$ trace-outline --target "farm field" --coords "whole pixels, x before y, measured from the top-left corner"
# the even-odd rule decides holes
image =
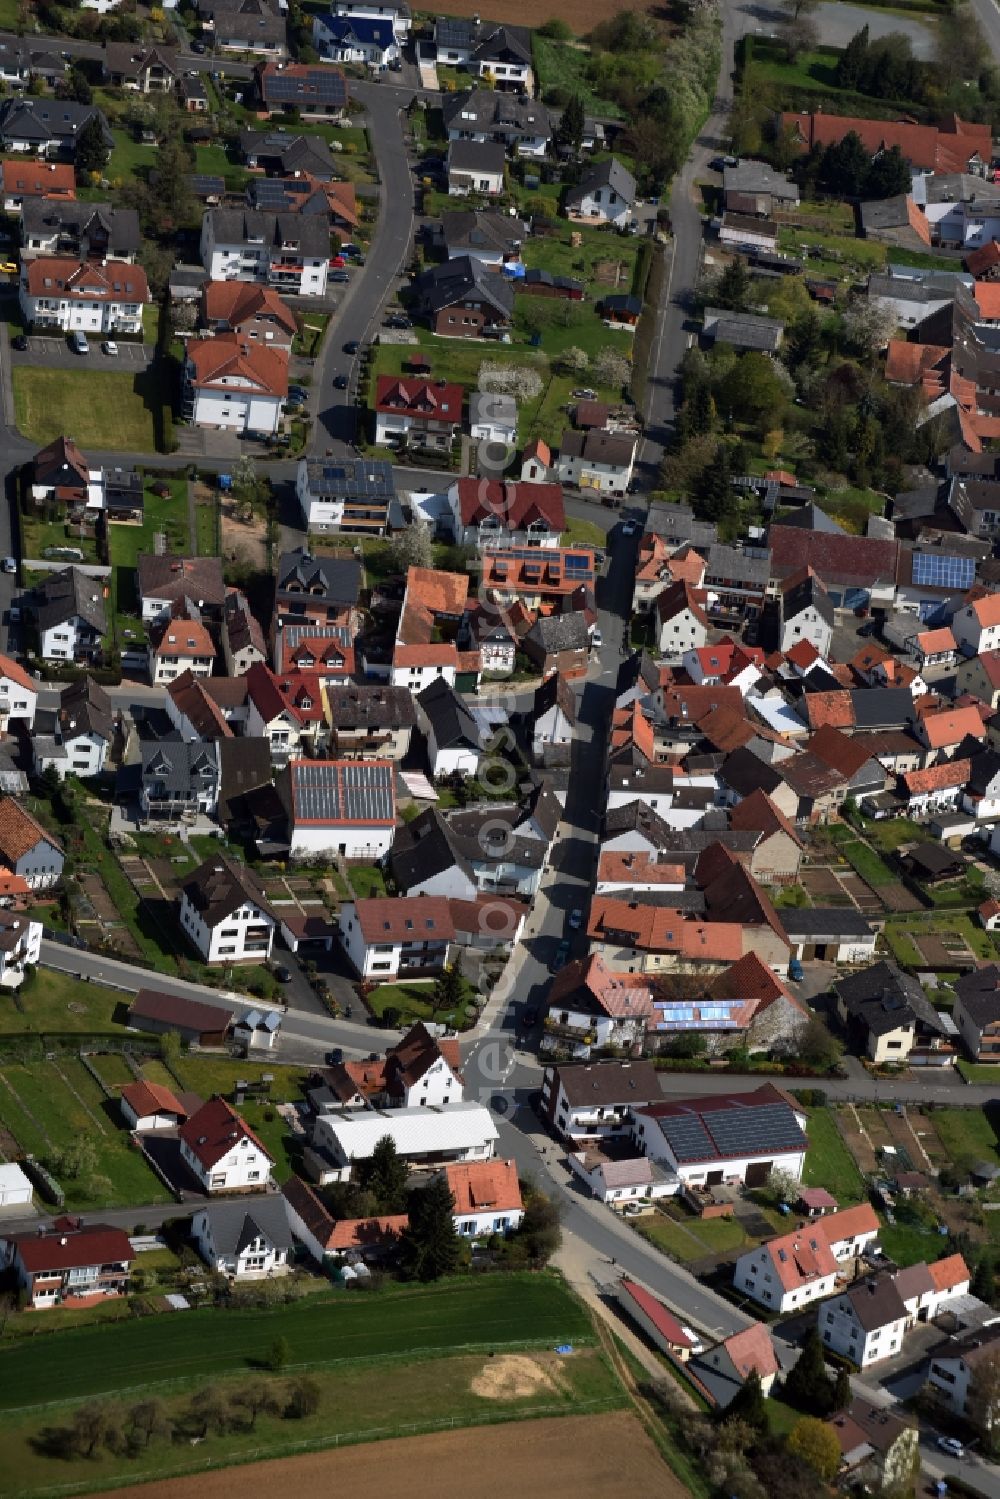
[[[556,1276],[523,1274],[440,1282],[429,1288],[394,1288],[386,1293],[314,1295],[290,1306],[238,1313],[209,1309],[139,1319],[110,1329],[100,1326],[48,1336],[0,1350],[0,1410],[12,1411],[46,1403],[120,1393],[129,1397],[149,1385],[152,1370],[157,1386],[195,1379],[203,1381],[248,1370],[279,1334],[289,1340],[289,1368],[335,1368],[359,1359],[415,1358],[444,1350],[589,1342],[592,1336],[588,1313]]]
[[[548,0],[541,12],[527,0],[493,0],[485,9],[474,0],[449,0],[441,13],[452,16],[470,17],[481,14],[484,19],[499,24],[537,27],[543,20],[554,18],[564,19],[578,36],[585,36],[595,25],[625,9],[645,10],[644,6],[618,3],[614,0]]]
[[[262,1464],[253,1471],[258,1488],[277,1499],[316,1493],[351,1493],[355,1499],[379,1499],[389,1493],[405,1492],[409,1499],[461,1499],[480,1490],[484,1472],[504,1473],[504,1485],[526,1499],[632,1499],[635,1494],[655,1494],[664,1499],[684,1499],[686,1490],[667,1468],[636,1417],[625,1411],[518,1422],[518,1426],[481,1427],[381,1442],[376,1460],[364,1447],[317,1453]],[[248,1487],[245,1469],[226,1469],[198,1476],[198,1499],[242,1499]],[[124,1499],[186,1499],[191,1492],[190,1481],[174,1479],[115,1490]]]
[[[170,401],[161,374],[155,365],[136,375],[91,369],[71,370],[18,367],[13,374],[16,422],[21,434],[41,445],[66,432],[72,432],[82,447],[143,452],[156,452],[160,438],[163,406]]]

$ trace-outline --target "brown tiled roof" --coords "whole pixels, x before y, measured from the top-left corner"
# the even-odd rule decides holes
[[[907,121],[877,120],[817,113],[783,113],[781,117],[782,130],[790,130],[804,150],[840,142],[850,133],[856,133],[869,156],[873,156],[896,145],[910,165],[939,173],[965,173],[971,159],[977,155],[988,164],[992,158],[992,138],[989,126],[963,121],[956,114],[947,118],[942,128]]]
[[[853,727],[855,721],[854,706],[850,692],[845,690],[814,693],[807,693],[804,700],[805,713],[809,726],[814,729],[830,726],[841,728]]]
[[[356,914],[362,934],[369,943],[453,940],[455,933],[447,896],[411,896],[360,899],[356,901]]]
[[[869,587],[879,579],[895,579],[898,545],[895,541],[833,533],[811,532],[795,527],[771,525],[767,538],[771,549],[771,576],[779,580],[807,565],[827,584],[853,584],[860,587]]]
[[[35,298],[62,298],[91,300],[96,296],[106,299],[109,304],[132,303],[145,303],[149,301],[149,289],[145,271],[140,266],[116,261],[99,262],[42,256],[27,263],[25,281],[29,295]]]
[[[180,1127],[178,1134],[204,1168],[209,1171],[218,1161],[224,1158],[240,1139],[249,1138],[270,1162],[274,1159],[255,1133],[235,1110],[220,1096],[208,1101]]]
[[[966,784],[971,773],[971,763],[969,758],[944,762],[926,769],[904,773],[901,778],[908,793],[914,795],[946,787]]]
[[[140,593],[143,598],[161,598],[171,602],[187,598],[197,603],[221,606],[225,598],[222,563],[219,557],[184,557],[167,554],[140,554],[137,560],[137,569]]]
[[[45,1232],[10,1236],[9,1242],[15,1245],[26,1270],[33,1275],[56,1274],[72,1269],[112,1263],[133,1261],[136,1255],[124,1230],[104,1224],[84,1225],[78,1218],[60,1217]]]
[[[730,827],[737,830],[758,831],[767,836],[779,830],[785,832],[800,848],[804,845],[791,822],[763,790],[758,789],[735,805],[730,811]]]
[[[120,1096],[123,1101],[128,1102],[139,1118],[159,1112],[176,1114],[181,1121],[187,1117],[187,1111],[173,1092],[166,1086],[141,1080],[121,1086]]]
[[[733,1362],[741,1378],[746,1379],[754,1370],[762,1378],[777,1374],[780,1370],[771,1335],[764,1324],[758,1322],[723,1341],[723,1345]]]
[[[292,312],[273,288],[250,282],[228,281],[209,281],[204,285],[202,294],[204,316],[211,324],[226,323],[230,329],[237,330],[244,324],[262,318],[272,321],[291,337],[295,336],[297,324]]]
[[[222,333],[209,338],[187,341],[186,356],[190,369],[190,383],[195,388],[227,389],[234,378],[241,383],[247,382],[265,395],[285,398],[288,392],[288,355],[284,350],[264,345],[235,333]]]
[[[19,803],[9,796],[3,796],[0,800],[0,860],[12,866],[43,839],[59,852],[63,852],[62,845]]]
[[[522,1206],[516,1161],[496,1159],[444,1166],[444,1175],[453,1197],[455,1215],[463,1215],[491,1210],[502,1211],[519,1210]]]

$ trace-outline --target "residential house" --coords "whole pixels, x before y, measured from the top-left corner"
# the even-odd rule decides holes
[[[726,207],[745,211],[744,205],[747,198],[766,199],[766,212],[775,203],[790,208],[798,207],[800,199],[796,183],[764,162],[752,159],[741,159],[734,164],[726,165],[723,170],[723,190]]]
[[[78,1298],[126,1294],[129,1286],[130,1267],[136,1256],[124,1229],[102,1224],[84,1224],[80,1217],[64,1215],[56,1218],[51,1225],[30,1233],[6,1235],[2,1240],[5,1267],[11,1271],[16,1285],[24,1290],[28,1303],[36,1309],[72,1303]]]
[[[560,1064],[546,1066],[542,1077],[540,1111],[560,1137],[575,1147],[609,1138],[627,1138],[634,1110],[643,1108],[662,1096],[658,1075],[650,1062],[605,1061],[597,1063]]]
[[[212,281],[262,282],[281,292],[307,297],[322,297],[326,295],[330,252],[328,224],[323,217],[287,212],[272,212],[244,209],[213,208],[206,211],[203,218],[200,245],[202,262]]]
[[[954,982],[956,997],[953,1013],[953,1018],[966,1048],[974,1061],[985,1062],[1000,1060],[1000,967],[996,964],[989,964],[960,975]]]
[[[391,505],[395,497],[392,465],[384,460],[303,458],[299,462],[296,480],[296,491],[306,530],[357,532],[367,534],[383,534],[388,524]]]
[[[979,1432],[988,1435],[996,1425],[998,1414],[994,1380],[992,1374],[1000,1347],[1000,1323],[993,1323],[948,1343],[932,1354],[927,1373],[928,1384],[933,1395],[950,1413],[967,1421]]]
[[[980,596],[971,598],[952,617],[951,628],[954,638],[962,652],[968,656],[982,656],[1000,649],[1000,593],[985,593]]]
[[[932,1264],[913,1265],[893,1274],[876,1275],[853,1283],[849,1288],[820,1309],[818,1316],[822,1342],[831,1351],[862,1369],[898,1354],[901,1350],[905,1333],[917,1321],[931,1321],[951,1299],[969,1292],[969,1272],[961,1255],[953,1255]]]
[[[405,688],[399,687],[345,683],[326,693],[331,736],[331,751],[339,759],[378,759],[400,761],[407,754],[416,717],[412,694]]]
[[[204,861],[182,886],[178,916],[181,929],[206,963],[230,964],[240,962],[265,963],[270,956],[277,919],[265,896],[263,888],[246,867],[218,854]]]
[[[552,136],[552,126],[548,109],[538,101],[527,97],[488,89],[475,89],[446,97],[443,104],[444,123],[450,141],[469,140],[479,142],[495,142],[515,156],[540,158],[545,156]]]
[[[338,854],[346,859],[376,860],[388,853],[392,844],[396,818],[395,789],[396,768],[391,761],[291,760],[276,778],[276,788],[287,818],[289,855],[292,859],[319,854]]]
[[[27,967],[38,965],[42,936],[42,922],[29,920],[22,912],[0,909],[0,987],[16,989],[23,983]]]
[[[580,488],[621,497],[627,493],[633,472],[637,442],[635,436],[627,432],[585,431],[567,429],[562,433],[556,467],[560,482]]]
[[[254,663],[266,661],[267,649],[262,629],[252,612],[247,598],[238,588],[226,588],[223,609],[222,644],[228,676],[235,677],[245,675]]]
[[[188,671],[195,677],[210,677],[217,650],[208,628],[198,619],[189,619],[181,616],[155,627],[150,634],[149,660],[150,678],[154,685],[167,684]]]
[[[166,707],[168,717],[183,741],[191,743],[233,740],[233,730],[222,705],[213,692],[213,681],[187,671],[172,681],[167,688]],[[220,678],[214,680],[225,693],[245,687],[244,681],[230,678]]]
[[[268,0],[199,0],[198,12],[203,28],[213,36],[217,48],[225,51],[258,53],[281,59],[287,54],[286,14]]]
[[[301,549],[280,555],[277,571],[274,610],[278,627],[283,628],[291,621],[323,623],[353,627],[361,588],[361,566],[353,556],[343,553],[314,557],[306,550]]]
[[[500,444],[511,447],[515,444],[517,435],[517,406],[513,397],[503,394],[475,391],[469,397],[469,435],[478,442]]]
[[[899,790],[902,801],[902,808],[910,818],[955,810],[959,804],[971,773],[971,761],[965,757],[943,761],[926,769],[902,773],[899,779]],[[861,809],[867,810],[869,799],[864,798]]]
[[[13,733],[13,725],[20,723],[30,732],[34,723],[38,693],[38,687],[34,679],[11,657],[0,654],[0,733]]]
[[[250,736],[269,740],[273,761],[282,763],[306,750],[317,753],[324,747],[328,736],[322,682],[317,672],[293,670],[277,675],[263,662],[256,662],[247,671],[248,708],[247,731]]]
[[[939,125],[917,125],[910,121],[869,120],[858,117],[839,116],[818,111],[811,113],[786,113],[781,115],[781,127],[802,152],[839,142],[851,133],[858,136],[867,154],[874,157],[896,145],[911,166],[925,172],[965,172],[985,177],[992,157],[992,143],[981,125],[964,121],[955,114]]]
[[[207,281],[202,289],[201,317],[203,325],[215,333],[234,333],[242,340],[255,341],[289,352],[297,331],[296,317],[273,288],[256,282],[232,281]]]
[[[716,1408],[723,1409],[730,1404],[751,1374],[758,1375],[762,1393],[768,1396],[781,1369],[771,1333],[763,1323],[755,1322],[748,1328],[723,1340],[690,1360],[690,1365],[701,1386],[706,1390]]]
[[[894,599],[899,544],[894,541],[832,533],[807,531],[797,527],[780,524],[769,527],[770,575],[772,583],[780,586],[786,578],[808,567],[823,581],[834,609],[853,610],[868,607],[889,607]]]
[[[707,307],[703,312],[702,340],[710,347],[720,344],[727,345],[738,353],[753,352],[775,357],[781,347],[785,327],[781,321],[758,314]]]
[[[577,183],[568,190],[565,200],[565,210],[569,218],[601,223],[609,223],[620,228],[631,222],[632,212],[637,199],[637,188],[634,176],[613,156],[604,159],[586,170]]]
[[[44,890],[56,885],[61,878],[65,856],[62,847],[21,804],[10,796],[4,794],[0,799],[0,868],[23,878],[32,891]]]
[[[775,1168],[787,1172],[797,1181],[801,1178],[807,1145],[804,1115],[797,1112],[784,1094],[770,1083],[749,1091],[656,1102],[634,1109],[631,1130],[636,1143],[647,1154],[677,1174],[687,1188],[707,1188],[727,1182],[750,1187],[762,1185]]]
[[[177,1034],[180,1039],[210,1047],[223,1047],[236,1014],[222,1002],[212,1004],[150,989],[142,988],[128,1009],[127,1024],[130,1029],[152,1034]]]
[[[834,1432],[841,1450],[841,1463],[838,1478],[841,1483],[862,1486],[869,1492],[889,1494],[904,1490],[911,1482],[920,1464],[919,1429],[891,1409],[861,1397],[855,1397],[847,1408],[827,1417],[827,1424]]]
[[[393,652],[391,679],[393,685],[407,687],[415,694],[438,676],[453,684],[456,680],[460,655],[456,642],[467,604],[469,579],[465,574],[442,573],[435,570],[412,567],[408,570],[406,589]]]
[[[450,260],[467,256],[477,261],[486,269],[499,271],[507,261],[519,259],[522,245],[529,233],[528,225],[523,221],[495,210],[468,210],[460,209],[442,214],[437,226],[431,226],[432,241],[442,248],[446,259]]]
[[[557,615],[539,615],[521,640],[522,648],[542,677],[555,674],[570,678],[580,677],[586,673],[591,645],[590,622],[585,612],[577,610]]]
[[[292,1176],[282,1185],[282,1193],[285,1199],[288,1220],[295,1239],[301,1243],[319,1266],[323,1266],[327,1259],[340,1259],[348,1255],[352,1262],[380,1260],[398,1247],[399,1236],[408,1224],[407,1214],[385,1215],[367,1219],[349,1219],[335,1220],[313,1189],[298,1177]]]
[[[223,333],[210,338],[187,341],[182,377],[182,412],[197,426],[234,431],[239,434],[273,436],[281,426],[282,406],[288,395],[288,354],[283,348],[262,345],[239,333]]]
[[[914,727],[915,735],[926,748],[934,752],[939,761],[952,758],[969,737],[979,740],[983,732],[983,718],[977,707],[971,705],[959,708],[944,708],[936,712],[928,712],[918,717]]]
[[[118,334],[141,335],[143,328],[143,307],[150,300],[146,273],[141,267],[124,262],[97,262],[39,255],[22,263],[19,287],[19,302],[24,319],[36,333],[54,329],[63,332],[76,331],[114,338]]]
[[[6,152],[49,158],[60,156],[72,160],[75,155],[77,138],[95,117],[101,128],[109,153],[114,143],[106,118],[97,106],[79,104],[70,100],[30,96],[25,98],[9,97],[0,101],[0,149]]]
[[[438,1109],[462,1103],[463,1088],[458,1041],[453,1037],[438,1039],[430,1034],[423,1022],[416,1022],[406,1033],[399,1042],[386,1052],[383,1087],[379,1095],[379,1102],[393,1109],[411,1109],[422,1107]]]
[[[67,203],[75,200],[75,173],[71,164],[32,159],[13,158],[0,161],[0,193],[5,213],[16,214],[22,211],[25,201],[47,200]]]
[[[266,1189],[274,1160],[256,1135],[237,1112],[222,1097],[214,1097],[199,1108],[180,1126],[178,1133],[181,1160],[195,1176],[203,1191],[212,1194],[225,1191],[242,1192]]]
[[[793,884],[797,879],[804,846],[793,824],[763,790],[755,790],[738,802],[730,811],[730,829],[751,832],[759,835],[749,859],[748,867],[752,877],[765,884]]]
[[[660,658],[668,663],[681,664],[686,653],[707,646],[710,625],[706,612],[703,592],[692,587],[688,581],[680,580],[663,589],[656,598],[657,630],[657,644]]]
[[[779,648],[783,653],[789,651],[800,641],[807,641],[814,646],[820,657],[829,657],[835,619],[834,610],[825,586],[811,568],[806,567],[801,574],[786,578],[782,585]]]
[[[192,1216],[191,1237],[199,1253],[212,1272],[237,1282],[269,1278],[287,1273],[291,1266],[293,1242],[284,1196],[260,1196],[251,1204],[221,1201],[199,1209]]]
[[[417,309],[437,335],[445,337],[497,337],[510,326],[514,315],[515,293],[510,281],[480,258],[471,254],[461,254],[428,268],[415,279],[414,288]]]
[[[375,441],[378,446],[404,448],[409,446],[450,451],[461,426],[464,390],[460,384],[380,374],[376,381],[374,408],[376,421]]]
[[[241,152],[248,170],[265,172],[270,178],[280,177],[282,190],[288,191],[290,185],[298,181],[303,190],[313,196],[313,182],[330,183],[335,176],[333,157],[326,140],[320,135],[291,133],[280,129],[263,132],[248,130],[241,131],[239,139]]]
[[[536,764],[549,766],[568,765],[577,719],[575,696],[570,682],[557,672],[544,679],[534,694],[531,714],[532,736],[532,754]]]
[[[955,675],[956,688],[959,695],[970,694],[979,699],[993,710],[1000,708],[1000,650],[984,653],[963,661]]]
[[[343,626],[334,624],[286,623],[275,633],[274,650],[275,667],[280,677],[285,670],[316,675],[323,689],[349,683],[355,668],[354,648],[350,643],[350,631]],[[328,704],[324,695],[324,711],[328,719]]]
[[[221,560],[216,557],[185,557],[166,554],[158,555],[142,553],[137,558],[137,577],[143,623],[163,623],[169,620],[176,608],[193,605],[200,616],[216,620],[220,619],[226,595]]]
[[[883,961],[858,973],[835,980],[833,987],[838,1015],[853,1045],[878,1064],[906,1061],[918,1044],[926,1063],[949,1066],[954,1060],[954,1051],[947,1039],[948,1031],[917,981],[892,962]]]
[[[19,228],[22,261],[42,256],[83,261],[110,261],[121,264],[134,262],[140,243],[140,227],[136,209],[113,207],[110,203],[78,202],[57,197],[25,196],[22,201]],[[38,163],[33,170],[42,175],[63,170],[53,165]],[[28,164],[21,164],[22,174],[29,170]]]
[[[177,1097],[170,1088],[161,1084],[139,1080],[123,1085],[119,1090],[121,1113],[127,1129],[135,1133],[142,1133],[162,1129],[176,1129],[187,1118],[190,1111]]]
[[[218,799],[220,778],[218,745],[213,742],[185,742],[178,740],[152,740],[143,742],[140,747],[139,786],[139,808],[144,820],[151,822],[170,822],[193,821],[199,813],[209,816],[214,813]]]
[[[338,121],[343,119],[349,104],[347,80],[341,68],[304,63],[277,63],[267,60],[254,68],[254,84],[261,115],[265,118],[276,112],[295,111],[302,120]]]
[[[516,1161],[496,1159],[446,1165],[437,1175],[444,1180],[452,1195],[453,1211],[456,1232],[464,1238],[479,1238],[515,1232],[522,1224],[524,1213]]]
[[[339,937],[347,959],[362,979],[382,982],[396,979],[401,973],[409,975],[440,971],[447,959],[448,947],[456,936],[448,899],[437,896],[390,897],[344,902],[339,911]]]
[[[735,1265],[733,1283],[735,1288],[772,1312],[783,1313],[794,1311],[812,1302],[832,1295],[836,1287],[839,1268],[823,1233],[823,1221],[807,1223],[740,1256]]]
[[[482,142],[466,139],[452,139],[449,144],[446,169],[449,194],[453,196],[467,196],[471,194],[496,197],[504,191],[506,160],[504,146],[491,142]]]
[[[313,45],[323,59],[339,63],[362,63],[379,73],[397,62],[400,56],[399,42],[391,16],[380,17],[336,14],[331,12],[313,17]]]
[[[437,780],[452,776],[475,777],[478,773],[489,735],[453,687],[442,678],[438,678],[420,691],[415,700],[417,722],[425,738],[429,767],[433,778]]]
[[[566,522],[563,494],[560,484],[531,484],[471,478],[458,479],[448,490],[447,499],[453,535],[457,544],[465,546],[556,549]],[[542,584],[547,560],[541,552],[535,559],[521,559],[524,571],[537,573],[536,583]],[[502,564],[502,551],[497,560]],[[495,564],[491,576],[496,577]]]
[[[41,774],[51,765],[62,780],[68,773],[85,779],[100,774],[104,768],[114,735],[115,712],[110,697],[100,685],[88,676],[63,688],[58,710],[44,710],[35,715],[35,726],[31,741],[36,772]],[[7,673],[0,680],[0,713],[2,709]]]
[[[471,19],[437,16],[434,25],[434,38],[438,63],[464,68],[475,75],[490,82],[498,89],[522,92],[528,91],[532,76],[532,62],[529,33],[522,27],[495,26],[475,16]]]
[[[371,1157],[380,1141],[387,1137],[392,1139],[398,1154],[415,1167],[492,1159],[498,1133],[489,1110],[480,1103],[459,1101],[444,1109],[419,1107],[320,1115],[314,1124],[314,1143],[323,1155],[323,1180],[350,1180],[355,1166]]]
[[[181,73],[176,49],[154,47],[146,49],[129,42],[110,42],[106,43],[103,64],[103,79],[113,87],[146,94],[171,94],[178,85]]]

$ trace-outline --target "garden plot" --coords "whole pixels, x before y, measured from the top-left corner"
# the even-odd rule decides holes
[[[839,877],[844,890],[862,912],[877,913],[883,909],[883,903],[881,898],[856,872],[846,872]]]
[[[845,891],[840,879],[835,871],[826,867],[804,869],[800,874],[800,882],[816,905],[853,905],[853,900]]]
[[[918,898],[904,885],[900,883],[895,883],[880,887],[878,893],[880,900],[887,910],[898,913],[904,913],[922,911],[924,908]]]
[[[910,931],[910,939],[917,950],[923,963],[930,969],[939,970],[971,969],[976,966],[975,956],[963,937],[955,932],[929,933],[920,933]]]
[[[854,1110],[850,1108],[833,1110],[838,1131],[850,1154],[857,1164],[861,1172],[867,1176],[875,1173],[878,1168],[878,1162],[871,1144],[862,1131]]]

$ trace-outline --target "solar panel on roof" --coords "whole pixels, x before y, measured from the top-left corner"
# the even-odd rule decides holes
[[[660,1120],[661,1131],[670,1145],[675,1157],[679,1162],[700,1160],[712,1157],[716,1154],[709,1136],[700,1117],[696,1115],[667,1116]]]
[[[914,553],[912,561],[912,581],[917,586],[948,588],[963,591],[970,587],[975,577],[975,562],[974,558],[932,553]]]

